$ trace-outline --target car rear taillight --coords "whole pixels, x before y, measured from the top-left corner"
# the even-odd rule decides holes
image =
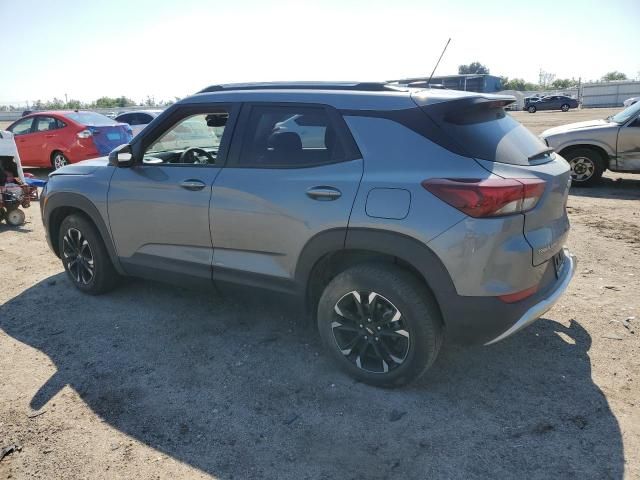
[[[545,181],[537,179],[505,179],[501,178],[481,179],[454,179],[441,178],[424,180],[421,184],[424,188],[445,202],[472,217],[478,218],[503,216],[525,212],[534,208],[544,192]]]
[[[91,130],[87,129],[77,133],[77,137],[81,139],[84,139],[92,137],[93,133]]]

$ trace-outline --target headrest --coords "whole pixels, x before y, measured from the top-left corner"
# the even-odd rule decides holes
[[[286,152],[301,151],[302,149],[302,143],[300,138],[298,134],[293,132],[281,132],[279,133],[275,133],[270,136],[268,142],[268,146],[273,148],[276,151],[288,151]]]

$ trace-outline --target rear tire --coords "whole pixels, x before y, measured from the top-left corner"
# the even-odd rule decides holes
[[[375,386],[392,387],[404,385],[422,376],[433,363],[437,356],[443,339],[442,322],[438,306],[426,286],[410,273],[390,264],[365,264],[350,268],[336,276],[325,288],[318,305],[317,323],[320,335],[330,355],[343,370],[358,380]]]
[[[66,217],[61,224],[58,239],[59,251],[66,273],[76,288],[85,293],[92,295],[98,295],[110,291],[117,285],[119,277],[112,263],[102,239],[95,226],[87,219],[81,215],[73,214]]]
[[[592,186],[600,182],[605,169],[605,162],[601,155],[595,150],[588,148],[578,148],[569,151],[565,157],[571,168],[572,185],[582,187],[587,187]]]
[[[63,167],[64,166],[68,165],[70,163],[66,156],[61,152],[59,151],[54,151],[51,156],[51,161],[52,167],[56,170]]]
[[[538,109],[534,106],[529,106],[528,108],[528,112],[531,113],[535,113],[537,110]]]

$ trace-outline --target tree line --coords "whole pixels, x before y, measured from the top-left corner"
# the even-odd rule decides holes
[[[30,110],[64,110],[108,108],[119,109],[134,106],[158,107],[165,108],[171,105],[181,99],[177,97],[173,100],[164,100],[156,101],[154,97],[148,96],[139,103],[125,96],[113,97],[103,96],[92,102],[84,102],[74,99],[65,100],[55,97],[51,100],[44,101],[38,100],[32,102],[27,105]],[[18,106],[8,105],[0,105],[0,111],[6,111],[21,110],[22,108]]]
[[[502,89],[506,90],[529,91],[551,89],[561,90],[578,86],[580,80],[575,78],[556,78],[555,74],[545,72],[541,70],[538,83],[529,82],[520,78],[510,78],[506,76],[501,76],[501,81]],[[458,74],[489,74],[490,71],[488,67],[476,61],[466,65],[460,65],[458,69]],[[617,71],[606,72],[599,80],[591,80],[582,83],[593,83],[614,81],[621,80],[629,80],[625,73]]]
[[[154,97],[148,95],[140,104],[125,96],[115,97],[104,96],[88,103],[73,99],[67,100],[56,98],[46,101],[37,100],[28,105],[29,110],[63,110],[109,108],[119,109],[134,106],[142,106],[166,108],[181,99],[177,97],[173,100],[164,100],[156,101]],[[579,80],[574,78],[555,78],[555,74],[541,71],[538,83],[529,82],[520,78],[510,78],[506,76],[501,76],[501,85],[503,90],[530,91],[552,89],[561,90],[579,86]],[[490,74],[488,67],[476,61],[466,65],[459,65],[458,74]],[[584,82],[589,83],[605,82],[629,79],[625,73],[617,71],[611,71],[602,76],[600,80]],[[0,105],[0,111],[22,110],[19,106],[7,105]]]

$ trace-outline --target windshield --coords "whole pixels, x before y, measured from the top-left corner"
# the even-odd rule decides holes
[[[623,124],[635,116],[640,112],[640,102],[638,102],[613,116],[609,117],[610,120],[614,122],[619,124]]]
[[[118,124],[113,119],[109,118],[104,115],[93,112],[71,112],[67,113],[64,113],[64,116],[76,122],[86,126],[94,126],[98,127],[105,126],[113,126]]]

